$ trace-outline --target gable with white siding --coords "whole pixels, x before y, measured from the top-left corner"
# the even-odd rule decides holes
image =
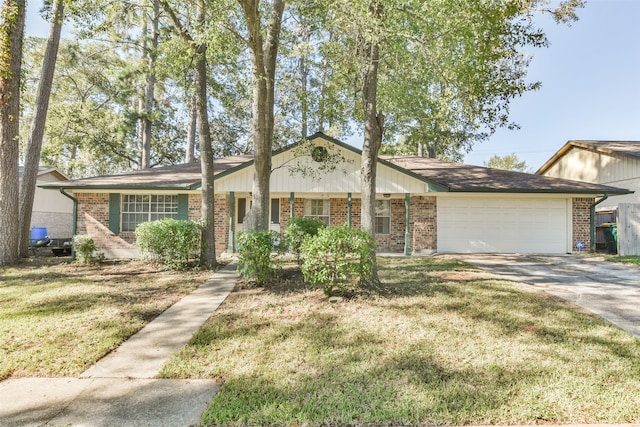
[[[326,148],[330,154],[336,154],[341,160],[335,164],[335,169],[324,172],[317,172],[318,165],[309,154],[309,150],[302,150],[290,149],[274,154],[272,158],[272,171],[269,190],[273,193],[287,193],[293,192],[301,195],[305,193],[321,193],[326,195],[351,193],[359,194],[361,190],[360,175],[361,158],[360,154],[344,146],[336,144],[326,139],[319,137],[312,140],[312,145]],[[378,163],[377,170],[376,189],[377,193],[421,194],[429,192],[429,185],[424,181],[407,173],[383,163]],[[251,164],[226,176],[217,178],[215,186],[217,191],[251,192],[255,168]],[[299,170],[306,170],[310,172],[306,174]]]

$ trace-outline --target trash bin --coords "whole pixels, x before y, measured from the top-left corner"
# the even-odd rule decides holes
[[[618,250],[617,239],[617,223],[602,223],[601,226],[606,240],[607,248],[610,253],[617,254]]]

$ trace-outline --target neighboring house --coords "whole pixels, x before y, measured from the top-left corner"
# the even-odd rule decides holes
[[[572,252],[579,241],[589,245],[590,208],[596,198],[604,194],[627,194],[627,190],[601,185],[445,162],[413,156],[385,157],[379,160],[377,171],[376,236],[379,251],[418,254],[450,252],[543,253],[559,254]],[[110,257],[130,257],[136,255],[134,230],[138,223],[161,218],[195,219],[201,216],[201,180],[199,163],[194,163],[129,172],[116,175],[75,180],[43,186],[47,188],[72,190],[77,200],[77,232],[92,235],[99,251]],[[290,216],[316,216],[330,225],[347,224],[360,228],[360,169],[361,151],[318,132],[304,144],[287,147],[273,153],[271,181],[271,228],[284,231]],[[215,160],[215,223],[217,252],[235,251],[235,235],[243,229],[243,220],[250,207],[254,168],[252,156],[234,156]],[[336,169],[327,168],[325,159],[329,159]]]
[[[640,141],[603,141],[577,140],[568,142],[535,173],[539,175],[574,180],[620,187],[635,191],[633,194],[617,195],[612,195],[597,207],[600,211],[617,207],[619,203],[640,203]]]
[[[640,161],[640,141],[609,141],[576,140],[569,141],[538,170],[535,174],[551,177],[569,179],[626,188],[636,193],[623,195],[607,194],[608,197],[597,205],[597,217],[594,224],[599,228],[595,239],[600,247],[606,247],[603,231],[599,226],[606,222],[617,222],[619,218],[619,207],[621,203],[628,212],[634,212],[632,218],[624,218],[627,231],[626,236],[631,246],[638,247],[638,243],[634,242],[640,234],[640,217],[636,213],[640,208]]]
[[[46,227],[49,237],[62,239],[72,237],[73,207],[73,201],[69,198],[59,192],[48,191],[38,187],[49,184],[54,185],[68,180],[67,176],[58,169],[50,166],[41,166],[38,171],[31,221],[31,228],[36,227]],[[24,169],[21,165],[19,170],[20,180],[21,182]]]

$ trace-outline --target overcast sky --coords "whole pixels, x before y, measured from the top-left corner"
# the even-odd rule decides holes
[[[552,44],[549,48],[532,51],[533,56],[528,81],[542,81],[541,90],[528,93],[512,102],[511,119],[521,125],[521,129],[516,131],[500,130],[488,141],[478,145],[465,158],[465,163],[481,165],[495,154],[501,155],[515,153],[531,167],[536,170],[566,142],[573,139],[640,140],[640,36],[637,30],[640,19],[640,0],[588,0],[586,7],[578,11],[580,20],[569,27],[556,24],[550,19],[541,20],[540,24],[545,30]],[[28,1],[27,34],[47,37],[49,25],[36,15],[42,1]],[[357,145],[357,141],[348,141]]]

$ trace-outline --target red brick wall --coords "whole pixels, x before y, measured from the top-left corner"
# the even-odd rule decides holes
[[[411,196],[410,209],[411,243],[412,253],[418,253],[422,251],[435,251],[437,248],[437,201],[436,197],[424,196]]]
[[[135,255],[136,250],[134,245],[135,237],[133,233],[121,233],[117,235],[113,234],[109,228],[109,193],[77,193],[75,196],[78,201],[78,214],[77,233],[90,235],[93,239],[96,247],[96,252],[103,252],[108,255],[113,250],[133,251]]]
[[[90,234],[94,239],[98,252],[111,250],[122,251],[135,251],[135,233],[122,233],[115,235],[109,229],[109,193],[80,193],[76,195],[78,202],[78,234]],[[410,216],[412,248],[414,252],[436,249],[436,197],[427,197],[413,196],[411,200]],[[380,251],[402,252],[404,248],[405,220],[405,199],[391,199],[391,233],[386,235],[378,234],[376,240]],[[228,250],[229,218],[229,195],[216,195],[214,217],[216,233],[216,250],[218,254]],[[335,198],[330,200],[330,226],[347,224],[347,198]],[[189,194],[188,218],[194,220],[201,217],[201,196],[197,194]],[[281,231],[285,231],[290,215],[290,198],[280,198]],[[359,228],[361,224],[361,200],[355,197],[352,201],[352,227]],[[294,198],[294,216],[304,216],[304,198]],[[588,205],[593,199],[575,199],[587,203],[587,224],[588,222]],[[578,212],[574,207],[574,215]]]
[[[587,250],[590,248],[590,206],[595,202],[595,198],[591,197],[584,198],[573,198],[572,203],[572,220],[573,228],[572,249],[576,251],[576,244],[579,240],[584,243]]]
[[[216,244],[216,256],[227,251],[229,232],[229,225],[230,220],[229,215],[230,214],[229,207],[229,195],[215,195],[214,206],[214,220]]]

